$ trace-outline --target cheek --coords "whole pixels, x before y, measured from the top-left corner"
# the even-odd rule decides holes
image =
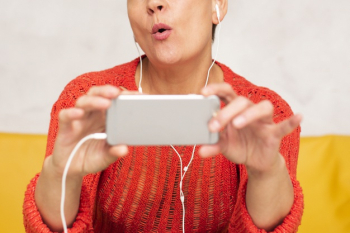
[[[211,42],[211,38],[212,22],[210,15],[210,11],[209,13],[208,10],[204,9],[196,12],[192,12],[187,15],[187,17],[184,17],[182,22],[181,22],[183,26],[183,30],[180,32],[182,33],[184,38],[186,38],[186,43],[188,43],[188,46],[202,47],[206,45]]]
[[[187,9],[183,9],[184,11],[186,10],[186,15],[185,13],[184,17],[187,21],[182,23],[184,23],[184,25],[188,25],[190,31],[196,33],[201,33],[202,35],[206,33],[210,33],[212,21],[212,8],[210,2],[208,0],[208,4],[201,3],[201,4],[197,3],[197,4],[192,3]]]
[[[143,14],[140,13],[142,8],[140,5],[141,4],[135,4],[131,3],[135,1],[132,0],[130,1],[128,1],[128,14],[130,25],[133,31],[134,36],[138,38],[142,37],[140,35],[142,31],[145,26],[143,25],[145,21]]]

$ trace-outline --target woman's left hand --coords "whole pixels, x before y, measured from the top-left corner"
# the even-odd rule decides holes
[[[276,124],[273,120],[274,108],[270,101],[264,100],[255,104],[245,97],[239,96],[235,93],[230,85],[225,83],[220,83],[216,84],[211,84],[201,90],[204,96],[217,95],[220,99],[226,103],[226,106],[222,109],[213,117],[209,123],[209,129],[213,132],[220,132],[220,138],[218,143],[213,145],[206,145],[202,146],[199,152],[202,157],[208,157],[221,153],[229,160],[237,164],[244,164],[248,171],[261,173],[273,171],[278,166],[280,166],[282,157],[279,153],[280,144],[283,137],[292,132],[300,123],[302,119],[301,115],[293,115],[290,118]]]

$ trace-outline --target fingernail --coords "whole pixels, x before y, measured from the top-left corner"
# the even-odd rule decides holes
[[[128,147],[127,146],[123,146],[121,147],[119,153],[120,151],[120,155],[126,155],[128,152]]]
[[[216,120],[213,120],[210,124],[209,126],[211,131],[214,132],[215,132],[219,131],[221,127],[220,123]]]
[[[233,122],[234,126],[239,127],[243,126],[244,125],[246,121],[244,117],[240,116],[239,116],[235,118]]]
[[[204,158],[208,157],[205,150],[203,148],[202,146],[198,152],[200,157]]]
[[[202,90],[202,94],[207,95],[210,93],[208,89],[209,88],[205,88]]]

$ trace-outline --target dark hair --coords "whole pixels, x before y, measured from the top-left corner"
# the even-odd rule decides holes
[[[216,26],[218,25],[214,24],[212,26],[212,41],[213,43],[215,38],[215,34]]]

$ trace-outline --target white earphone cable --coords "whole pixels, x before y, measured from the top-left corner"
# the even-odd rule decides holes
[[[184,196],[182,188],[182,182],[189,167],[193,159],[196,146],[197,145],[194,146],[191,159],[189,163],[184,169],[184,174],[182,174],[182,161],[181,157],[175,148],[171,145],[171,146],[176,153],[179,157],[180,160],[181,178],[179,186],[180,186],[180,199],[182,203],[183,213],[183,219],[182,223],[183,233],[185,233],[185,213]],[[216,61],[220,45],[220,34],[221,28],[220,13],[217,3],[215,7],[216,7],[217,17],[219,22],[218,27],[218,36],[217,40],[218,42],[215,55],[212,63],[208,70],[206,81],[204,87],[206,87],[208,83],[209,79],[210,72]],[[138,91],[143,94],[141,85],[142,81],[142,60],[140,52],[137,44],[135,40],[135,45],[137,49],[140,59],[140,77]]]
[[[218,29],[218,36],[217,40],[218,44],[217,43],[216,51],[213,62],[212,63],[208,71],[207,75],[206,84],[205,82],[205,87],[207,86],[209,79],[209,75],[211,70],[214,65],[217,58],[218,53],[220,44],[220,36],[221,26],[220,15],[218,12],[218,22],[219,20]],[[218,8],[217,9],[218,11]]]
[[[141,85],[142,79],[142,70],[143,72],[142,65],[142,57],[138,46],[136,41],[135,40],[135,45],[137,49],[139,55],[140,61],[140,75],[139,86],[138,90],[141,94],[142,93],[142,89]]]
[[[64,230],[64,233],[68,233],[64,210],[65,197],[66,189],[66,180],[69,168],[72,161],[76,153],[83,143],[85,143],[87,140],[94,139],[102,140],[107,138],[107,134],[105,133],[96,133],[88,135],[79,141],[72,151],[68,159],[63,173],[62,180],[61,194],[60,211],[61,219]]]
[[[185,208],[184,203],[185,199],[182,188],[183,182],[183,180],[188,169],[191,164],[194,157],[194,156],[196,145],[194,145],[191,158],[187,166],[182,169],[183,165],[181,156],[180,155],[176,149],[175,149],[173,145],[171,145],[172,149],[175,151],[179,158],[180,162],[180,175],[181,177],[179,185],[180,189],[180,198],[182,205],[183,211],[183,215],[182,228],[184,233],[185,233]]]

